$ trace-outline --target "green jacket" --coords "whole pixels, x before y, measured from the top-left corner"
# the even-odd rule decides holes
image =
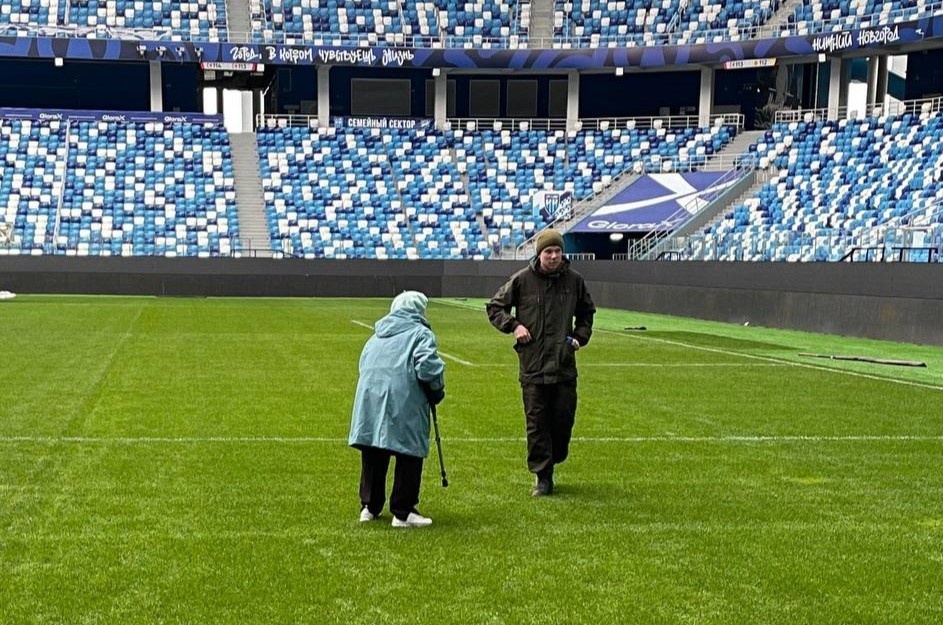
[[[567,343],[566,336],[575,337],[583,347],[590,341],[595,307],[582,276],[570,267],[570,261],[565,258],[561,269],[550,276],[539,271],[539,259],[535,256],[527,267],[513,274],[486,305],[489,321],[501,332],[512,333],[518,325],[525,325],[533,338],[528,344],[515,343],[514,348],[519,355],[521,384],[550,384],[574,380],[577,376],[575,352]]]

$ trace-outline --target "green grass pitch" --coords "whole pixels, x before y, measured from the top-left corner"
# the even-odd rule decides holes
[[[0,624],[296,624],[610,624],[943,623],[943,348],[835,337],[608,310],[598,312],[593,342],[580,353],[580,402],[570,459],[557,470],[558,493],[548,499],[531,499],[512,339],[489,326],[481,300],[433,299],[428,314],[447,364],[447,396],[438,413],[450,488],[442,489],[434,449],[427,460],[420,510],[435,520],[428,530],[396,530],[388,522],[358,523],[358,454],[345,445],[360,349],[390,301],[382,299],[178,299],[23,295],[0,305]],[[806,352],[924,361],[925,368],[808,358]]]

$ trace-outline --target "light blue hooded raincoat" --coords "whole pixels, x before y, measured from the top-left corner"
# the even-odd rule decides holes
[[[427,457],[429,449],[430,407],[419,381],[426,383],[435,390],[444,388],[444,363],[438,354],[436,339],[424,315],[427,302],[426,296],[416,291],[407,291],[394,298],[390,313],[376,322],[374,335],[365,344],[359,362],[359,379],[355,397],[348,443],[354,447],[370,446],[417,457]]]

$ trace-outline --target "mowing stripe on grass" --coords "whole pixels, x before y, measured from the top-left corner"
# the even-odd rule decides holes
[[[601,437],[573,437],[571,441],[582,443],[774,443],[787,442],[943,442],[943,435],[739,435],[717,436],[686,436],[655,435],[649,436]],[[333,437],[161,437],[59,437],[9,436],[0,438],[0,444],[35,443],[92,444],[198,444],[211,443],[234,444],[275,443],[280,444],[316,443],[347,444],[347,438]],[[451,443],[525,443],[525,437],[465,437],[459,438],[443,437]]]
[[[916,387],[943,392],[943,387],[934,385],[893,378],[879,376],[857,372],[797,362],[766,356],[762,356],[727,350],[696,345],[667,339],[630,334],[606,329],[597,329],[596,331],[632,339],[667,344],[721,354],[774,363],[783,364],[809,369],[858,377],[879,381]]]
[[[718,367],[739,368],[772,367],[786,367],[789,363],[785,362],[779,363],[627,363],[594,363],[580,362],[579,368],[592,367],[639,368],[714,368]],[[490,368],[494,367],[499,368],[519,368],[519,364],[515,363],[486,363],[488,364],[471,365],[477,367]]]

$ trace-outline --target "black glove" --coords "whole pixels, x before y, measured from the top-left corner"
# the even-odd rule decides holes
[[[421,385],[428,402],[432,405],[437,405],[443,401],[445,396],[444,387],[436,390],[434,390],[426,383],[422,383]]]

